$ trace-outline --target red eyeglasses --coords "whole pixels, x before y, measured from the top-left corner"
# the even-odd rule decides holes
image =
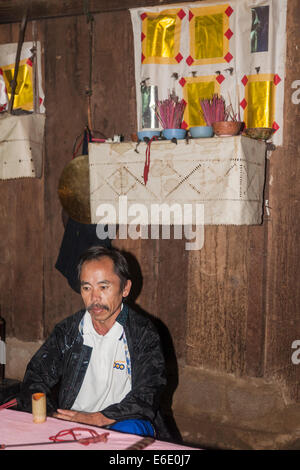
[[[84,445],[87,445],[91,443],[102,442],[106,442],[109,434],[108,432],[100,434],[96,431],[92,429],[81,427],[76,427],[74,428],[66,429],[59,432],[54,436],[48,438],[54,442],[69,442],[75,441],[80,443]],[[81,437],[84,432],[85,437]]]

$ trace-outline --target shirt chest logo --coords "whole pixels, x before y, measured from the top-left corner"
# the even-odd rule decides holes
[[[114,361],[113,368],[113,369],[124,370],[125,368],[125,362],[123,361]]]

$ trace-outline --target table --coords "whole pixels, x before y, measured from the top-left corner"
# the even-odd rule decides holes
[[[106,432],[110,432],[106,443],[101,442],[90,444],[86,446],[76,442],[72,443],[32,446],[7,448],[7,450],[100,450],[107,451],[124,450],[143,438],[137,435],[127,434],[92,426],[61,420],[55,418],[47,417],[46,423],[38,424],[33,423],[32,414],[9,409],[4,409],[0,411],[0,444],[20,444],[38,442],[45,442],[49,441],[49,437],[56,435],[59,431],[76,427],[82,427],[96,430],[99,434]],[[193,450],[201,450],[191,447],[170,443],[156,440],[144,450],[165,451],[184,451],[188,454]]]

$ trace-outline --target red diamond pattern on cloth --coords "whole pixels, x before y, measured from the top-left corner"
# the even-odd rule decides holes
[[[281,80],[281,79],[278,74],[275,74],[274,79],[273,80],[275,85],[277,85]]]
[[[276,122],[275,120],[272,125],[272,128],[275,129],[276,132],[280,127]]]
[[[225,14],[229,17],[230,17],[234,10],[230,7],[232,6],[230,6],[225,10]]]
[[[141,36],[141,40],[142,42],[145,38],[146,37],[144,33],[142,31]]]
[[[192,63],[194,62],[194,60],[190,55],[186,60],[186,62],[189,66],[193,64]]]
[[[191,21],[194,16],[194,15],[190,9],[189,14],[189,21]]]
[[[181,128],[186,129],[187,129],[188,125],[183,119],[181,126]]]
[[[182,20],[186,15],[186,14],[182,8],[177,14],[178,17]]]
[[[232,54],[229,52],[225,55],[224,59],[228,62],[230,62],[233,58]]]
[[[228,40],[233,36],[233,33],[230,28],[224,33],[224,34]]]
[[[142,63],[145,59],[145,57],[143,53],[142,53],[141,57],[141,61]]]
[[[240,106],[244,109],[245,109],[247,105],[247,101],[244,99],[240,102]]]
[[[142,21],[147,17],[147,14],[146,13],[142,13],[140,16]]]
[[[241,81],[242,82],[245,87],[248,82],[248,79],[246,75],[244,75]]]
[[[178,63],[182,61],[183,57],[181,54],[182,53],[178,53],[175,58],[175,59]]]
[[[221,74],[219,74],[216,78],[217,81],[220,85],[225,79],[225,77]]]
[[[179,80],[179,83],[183,88],[184,86],[186,82],[186,81],[183,77]]]

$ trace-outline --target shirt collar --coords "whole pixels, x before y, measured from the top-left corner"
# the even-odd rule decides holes
[[[123,302],[121,310],[117,318],[116,317],[116,321],[122,325],[124,328],[128,315],[128,307],[125,302],[124,304]]]
[[[124,327],[128,316],[128,306],[125,304],[127,303],[122,303],[121,310],[116,320],[120,325]],[[84,320],[88,311],[86,311],[81,320],[79,326],[79,331],[82,336],[84,332]]]

